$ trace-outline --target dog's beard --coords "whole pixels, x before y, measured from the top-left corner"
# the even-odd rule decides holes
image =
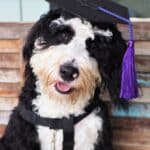
[[[71,90],[67,93],[64,94],[64,93],[59,92],[56,88],[56,84],[59,82],[65,82],[58,76],[57,75],[56,70],[58,70],[54,68],[51,70],[46,70],[45,68],[40,70],[39,69],[37,73],[36,71],[36,75],[38,79],[40,82],[40,88],[43,93],[49,96],[49,99],[58,100],[56,101],[71,103],[73,104],[80,100],[87,101],[91,99],[93,97],[96,86],[99,84],[100,80],[99,76],[92,71],[87,69],[86,67],[82,67],[84,68],[80,68],[80,73],[79,78],[71,82],[66,82],[71,88]]]

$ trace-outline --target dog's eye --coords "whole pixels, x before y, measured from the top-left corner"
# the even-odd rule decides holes
[[[69,26],[63,25],[58,27],[56,32],[55,33],[55,39],[58,43],[58,44],[62,43],[67,44],[72,38],[74,34],[74,30]]]
[[[40,50],[44,48],[47,43],[46,42],[43,38],[44,37],[40,37],[36,39],[34,44],[34,48],[37,50]]]
[[[57,38],[58,43],[62,43],[67,44],[72,38],[72,33],[71,32],[66,30],[67,31],[63,31],[63,32],[58,34],[56,38]]]
[[[71,26],[68,25],[58,24],[54,22],[55,23],[52,23],[49,27],[49,34],[50,32],[49,37],[49,38],[50,39],[44,38],[47,39],[47,43],[50,43],[52,45],[60,44],[62,43],[66,44],[71,40],[74,35],[75,34],[73,28],[72,30]]]
[[[71,40],[74,34],[75,34],[73,29],[69,26],[68,26],[60,25],[62,26],[51,27],[51,29],[49,30],[44,31],[46,30],[44,30],[41,34],[41,36],[36,39],[34,45],[34,49],[35,49],[34,51],[42,50],[48,48],[50,46],[61,44],[63,43],[66,44]]]

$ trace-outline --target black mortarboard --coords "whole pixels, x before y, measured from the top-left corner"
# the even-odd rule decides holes
[[[129,38],[128,47],[124,56],[122,66],[122,76],[120,93],[120,97],[125,99],[129,99],[136,98],[138,95],[138,90],[136,74],[135,65],[135,53],[134,46],[133,33],[132,24],[130,20],[129,19],[128,9],[110,0],[48,0],[46,1],[50,1],[52,5],[51,9],[59,8],[68,13],[78,17],[83,18],[89,21],[96,22],[101,23],[99,22],[120,23],[124,23],[128,24],[129,28]]]
[[[50,1],[52,6],[51,9],[56,8],[60,8],[65,11],[81,18],[83,18],[90,21],[95,22],[108,22],[121,23],[125,23],[125,22],[115,17],[113,17],[103,12],[98,10],[97,8],[100,6],[112,12],[114,12],[119,15],[125,17],[123,18],[129,19],[128,9],[125,7],[113,2],[109,0],[47,0]]]

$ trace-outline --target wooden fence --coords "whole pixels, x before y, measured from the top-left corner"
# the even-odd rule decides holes
[[[133,101],[129,109],[129,113],[122,111],[112,110],[112,121],[114,137],[114,146],[116,150],[130,150],[128,149],[137,150],[150,150],[150,22],[134,22],[134,34],[136,42],[136,62],[138,74],[138,81],[141,88],[141,97]],[[28,31],[32,25],[28,23],[0,23],[0,135],[1,137],[8,122],[9,116],[11,112],[18,102],[18,98],[17,97],[19,93],[21,85],[22,77],[23,64],[21,56],[21,51],[24,40]],[[127,26],[123,25],[119,25],[119,28],[123,33],[124,38],[127,39],[128,35]]]

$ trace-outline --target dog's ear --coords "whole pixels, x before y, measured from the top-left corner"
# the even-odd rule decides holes
[[[105,39],[103,39],[103,44],[105,47],[104,49],[100,49],[100,52],[101,50],[103,54],[101,54],[100,68],[102,77],[102,83],[107,90],[108,90],[109,94],[115,105],[116,106],[120,108],[125,108],[125,110],[128,106],[128,102],[125,100],[120,98],[119,96],[120,94],[121,80],[122,62],[125,51],[127,47],[125,40],[122,38],[121,34],[114,25],[110,29],[112,33],[112,36],[110,37],[105,37]]]
[[[102,78],[101,87],[101,91],[103,87],[103,89],[107,89],[112,100],[114,105],[119,107],[122,108],[126,108],[128,104],[129,103],[124,100],[119,98],[121,82],[121,74],[122,62],[123,56],[125,52],[127,46],[125,41],[122,37],[121,34],[114,25],[110,25],[109,28],[108,27],[108,24],[105,29],[106,29],[106,34],[107,32],[110,36],[104,34],[100,32],[98,32],[95,34],[95,38],[94,40],[90,39],[87,42],[87,47],[90,52],[91,56],[96,58],[97,62],[98,60],[99,70]],[[110,32],[108,32],[107,28],[108,29],[109,29]],[[109,33],[111,33],[112,31],[112,34]]]
[[[29,61],[30,58],[33,52],[34,46],[34,44],[36,40],[38,37],[40,30],[40,26],[36,24],[35,24],[30,31],[27,38],[23,48],[23,57],[24,61]]]
[[[60,17],[60,12],[59,10],[54,12],[51,11],[46,14],[47,15],[42,15],[40,19],[35,23],[29,32],[29,33],[26,40],[25,44],[23,48],[23,57],[25,61],[29,61],[30,57],[32,56],[33,50],[35,46],[35,44],[39,44],[39,41],[40,43],[43,36],[46,37],[51,34],[51,30],[50,26],[51,22],[59,17]],[[38,43],[35,43],[36,42]],[[42,43],[43,45],[43,42]]]

